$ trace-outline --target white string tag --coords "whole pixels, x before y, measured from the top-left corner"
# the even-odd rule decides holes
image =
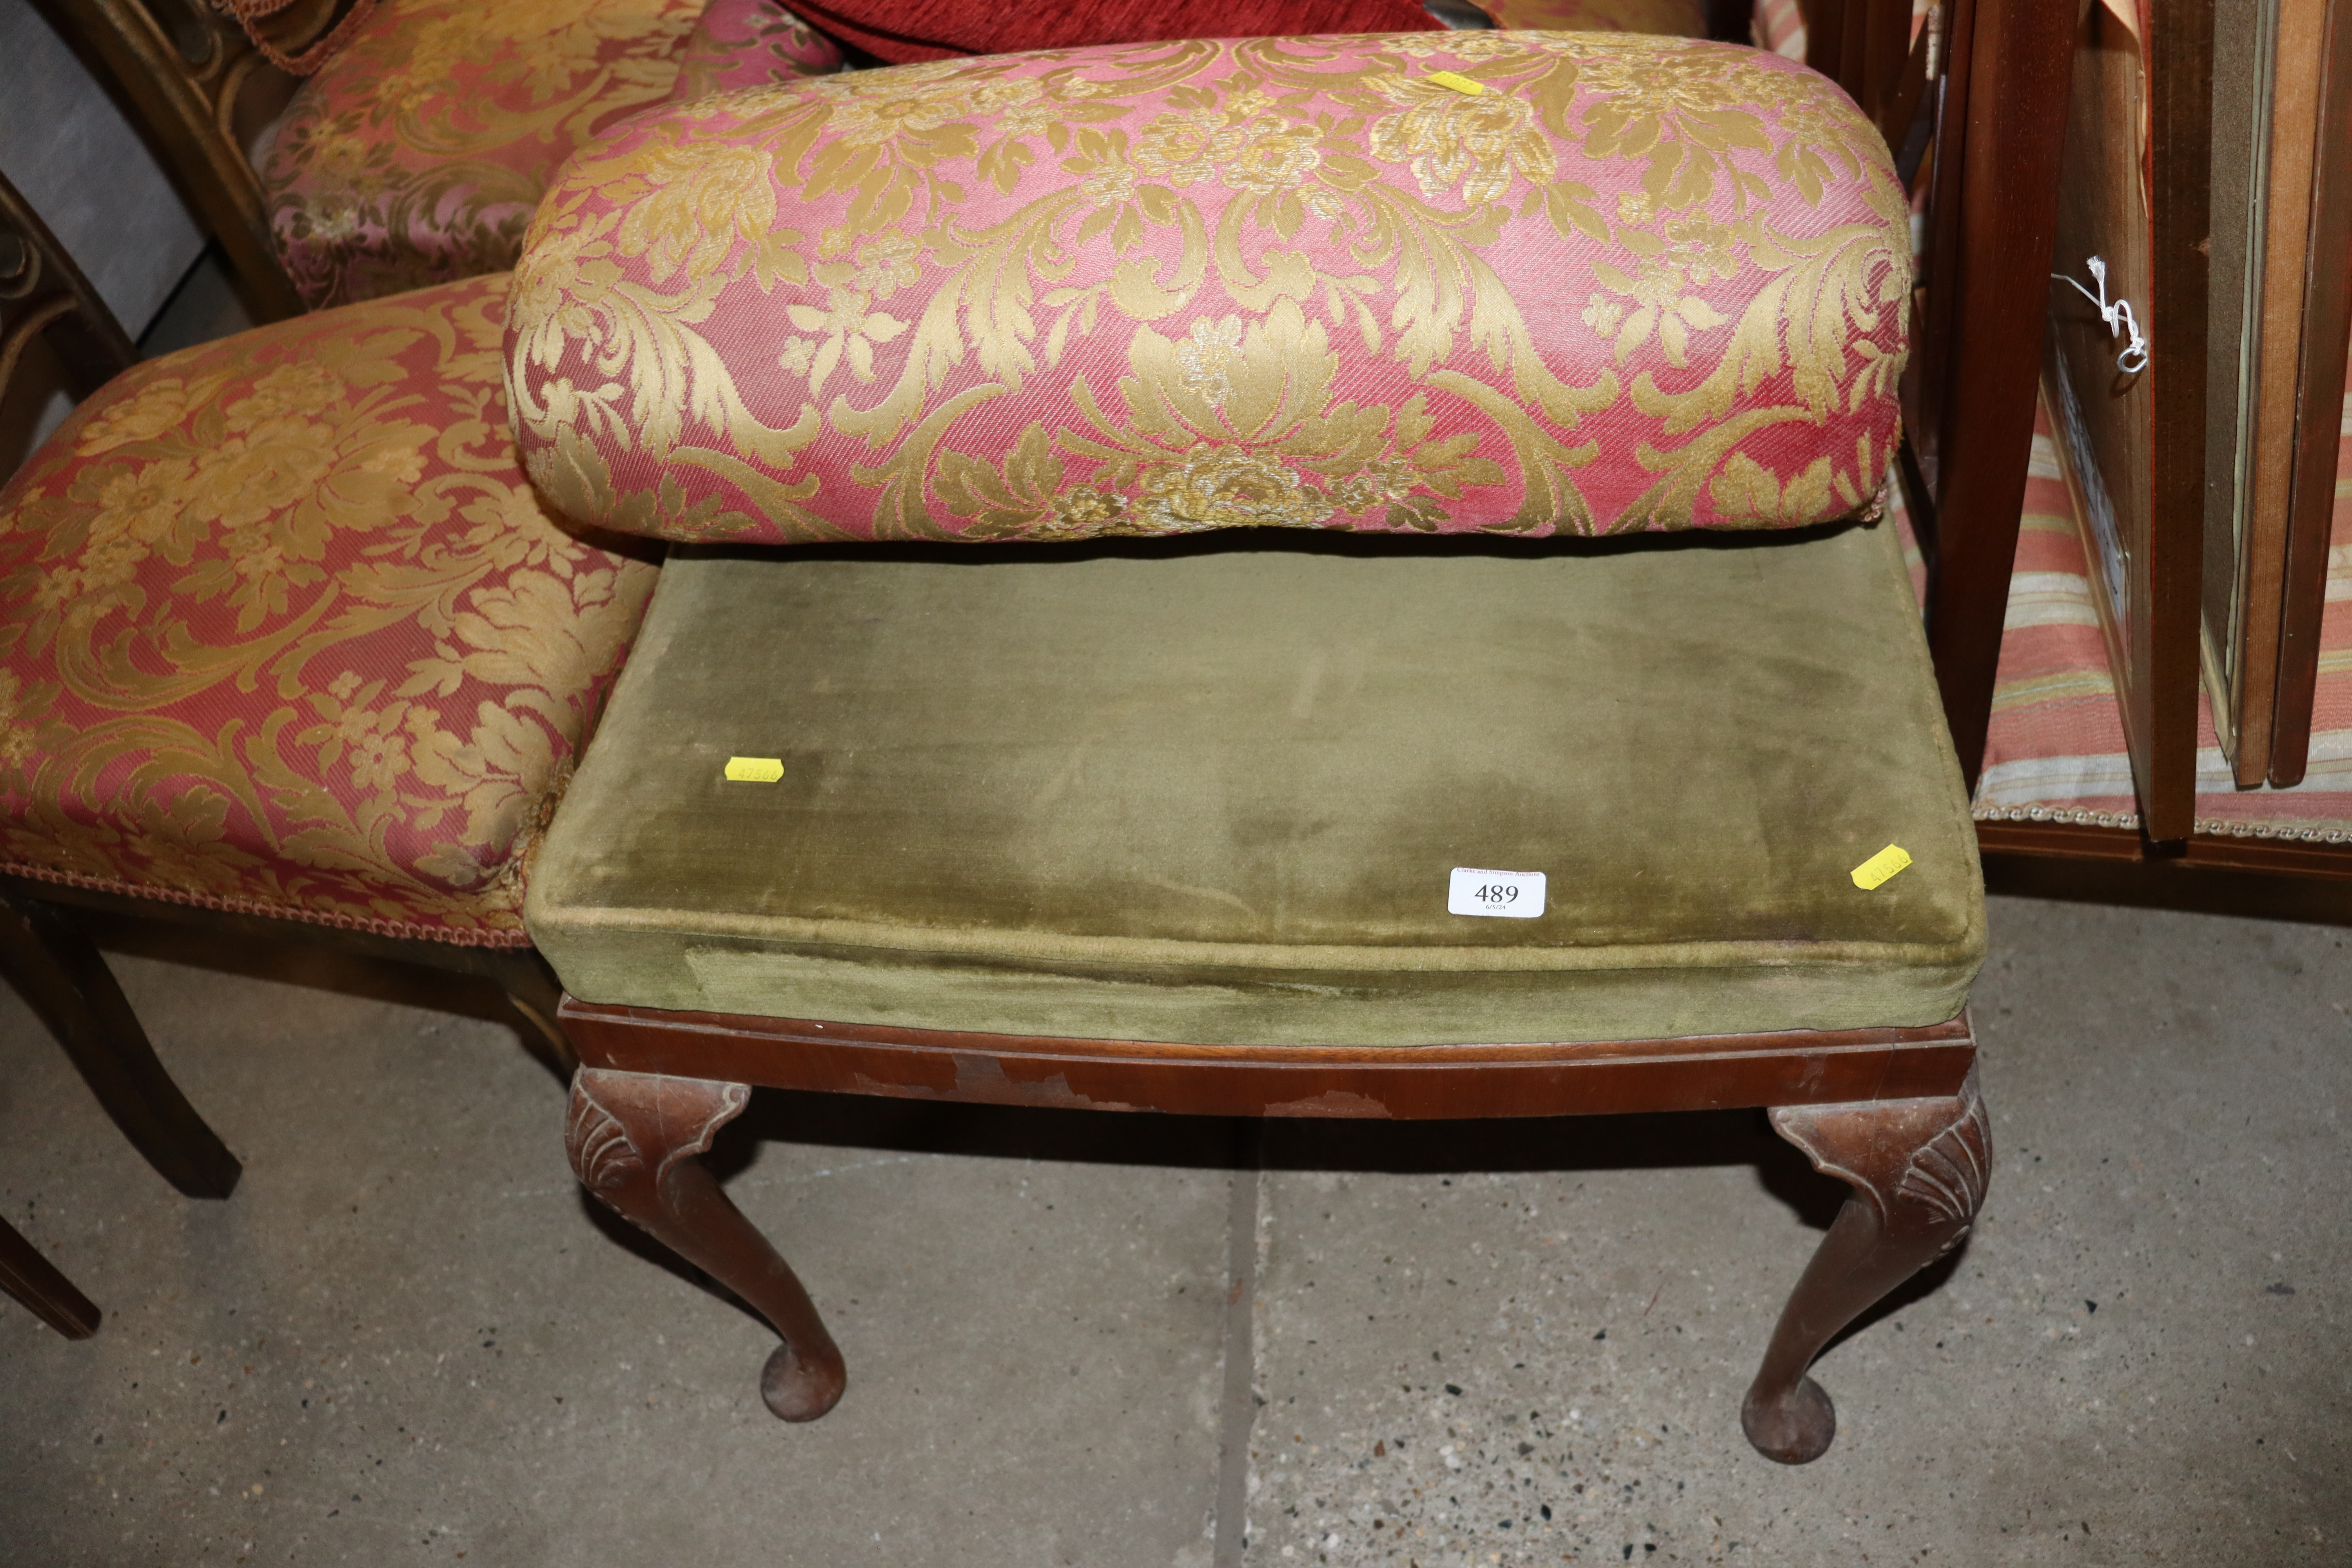
[[[2066,275],[2052,274],[2053,279],[2068,283],[2097,308],[2102,320],[2114,336],[2127,337],[2126,347],[2116,357],[2117,369],[2125,374],[2135,374],[2145,369],[2149,360],[2149,345],[2139,326],[2128,300],[2119,297],[2111,303],[2106,297],[2106,266],[2102,258],[2095,255],[2087,258],[2086,268],[2099,287],[2095,294],[2079,281]]]

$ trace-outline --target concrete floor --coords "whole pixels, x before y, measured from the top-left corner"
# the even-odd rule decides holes
[[[1315,1563],[1455,1568],[1553,1563],[2352,1563],[2352,963],[2335,930],[1995,900],[1992,959],[1975,995],[2000,1167],[1975,1237],[1820,1364],[1843,1418],[1836,1447],[1798,1470],[1757,1458],[1738,1431],[1738,1402],[1775,1311],[1840,1194],[1748,1113],[1451,1126],[1216,1122],[762,1095],[719,1146],[731,1193],[794,1258],[845,1347],[853,1380],[841,1407],[811,1427],[775,1423],[755,1394],[766,1331],[583,1199],[563,1165],[560,1089],[485,992],[320,951],[239,952],[145,925],[101,932],[169,1067],[247,1167],[228,1202],[182,1199],[129,1150],[22,1005],[0,992],[0,1209],[108,1310],[97,1338],[73,1344],[0,1302],[0,1562],[45,1565],[280,1562],[1204,1568]]]
[[[1457,1126],[1222,1123],[765,1095],[721,1139],[714,1163],[803,1273],[850,1358],[850,1393],[821,1424],[785,1427],[756,1397],[766,1331],[581,1195],[562,1157],[560,1083],[525,1051],[495,994],[319,950],[244,951],[159,925],[101,931],[166,1063],[247,1167],[229,1202],[184,1200],[129,1150],[30,1015],[0,987],[0,1210],[108,1310],[98,1338],[72,1344],[0,1301],[0,1565],[295,1563],[1003,1568],[1482,1568],[1559,1563],[2352,1564],[2352,957],[2334,930],[1994,900],[1992,959],[1975,995],[1999,1164],[1987,1210],[1966,1250],[1905,1289],[1818,1368],[1843,1416],[1837,1447],[1801,1470],[1759,1460],[1738,1434],[1738,1403],[1781,1300],[1842,1195],[1749,1113]],[[245,324],[216,257],[206,258],[142,345],[157,353]]]

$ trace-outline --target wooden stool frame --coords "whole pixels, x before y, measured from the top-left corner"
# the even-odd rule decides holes
[[[1007,1037],[591,1005],[566,998],[558,1017],[581,1053],[565,1127],[573,1169],[592,1193],[742,1296],[784,1337],[761,1380],[767,1404],[784,1419],[814,1420],[839,1399],[846,1379],[839,1352],[793,1271],[726,1197],[697,1159],[756,1085],[981,1102],[1216,1114],[1439,1118],[1767,1106],[1776,1130],[1853,1191],[1784,1309],[1742,1413],[1758,1449],[1790,1464],[1819,1457],[1835,1435],[1831,1402],[1804,1371],[1824,1344],[1873,1301],[1964,1237],[1983,1198],[1991,1156],[1966,1015],[1938,1026],[1584,1044],[1358,1049],[1246,1048]],[[1949,727],[1969,786],[1980,768],[2030,445],[2066,90],[2069,9],[2033,0],[1946,0],[1914,37],[1910,0],[1817,0],[1808,6],[1808,62],[1843,85],[1885,137],[1905,179],[1928,197],[1927,255],[1912,321],[1918,347],[1905,380],[1905,489],[1930,564],[1927,628]]]
[[[1234,1047],[992,1035],[589,1005],[566,997],[559,1020],[581,1054],[564,1123],[567,1155],[589,1192],[742,1298],[781,1334],[761,1379],[765,1403],[784,1420],[814,1420],[833,1408],[846,1385],[844,1358],[797,1276],[699,1163],[718,1130],[746,1108],[752,1086],[1016,1106],[1224,1116],[1423,1120],[1769,1107],[1774,1129],[1853,1191],[1784,1307],[1742,1409],[1742,1426],[1759,1453],[1791,1465],[1819,1458],[1835,1436],[1834,1407],[1806,1369],[1830,1340],[1882,1296],[1964,1238],[1983,1200],[1991,1168],[1990,1131],[1975,1075],[1975,1042],[1965,1014],[1941,1026],[1565,1044],[1362,1047]]]

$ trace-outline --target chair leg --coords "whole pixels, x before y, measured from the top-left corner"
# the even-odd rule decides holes
[[[189,1196],[227,1197],[241,1175],[241,1165],[187,1101],[156,1057],[134,1013],[99,952],[66,910],[12,889],[0,889],[0,968],[56,1037],[120,1130],[165,1179]]]
[[[578,1055],[559,1020],[558,1008],[563,994],[560,981],[536,948],[502,952],[484,961],[483,970],[502,987],[511,1006],[534,1029],[553,1061],[567,1078],[580,1068]]]
[[[91,1337],[100,1326],[100,1311],[5,1219],[0,1219],[0,1291],[16,1300],[65,1337],[78,1340]]]
[[[699,1160],[718,1129],[746,1108],[751,1091],[742,1084],[583,1068],[573,1078],[565,1128],[567,1152],[577,1177],[597,1198],[734,1291],[765,1317],[785,1342],[769,1357],[761,1380],[762,1397],[774,1415],[788,1421],[814,1421],[834,1407],[846,1384],[843,1358],[800,1281],[763,1236],[734,1206]]]
[[[1769,1112],[1775,1130],[1805,1152],[1817,1170],[1850,1183],[1853,1191],[1788,1300],[1743,1407],[1742,1424],[1752,1444],[1767,1457],[1790,1465],[1808,1462],[1828,1450],[1836,1432],[1832,1400],[1805,1371],[1830,1339],[1889,1290],[1957,1244],[1966,1235],[1982,1203],[1992,1163],[1989,1129],[1973,1066],[1958,1097],[1778,1108]]]

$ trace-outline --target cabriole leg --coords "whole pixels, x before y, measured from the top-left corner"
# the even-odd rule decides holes
[[[700,1162],[717,1131],[748,1105],[750,1088],[741,1084],[583,1068],[573,1078],[566,1125],[566,1149],[578,1179],[601,1201],[735,1291],[770,1321],[785,1342],[769,1358],[761,1381],[762,1396],[773,1414],[788,1421],[813,1421],[833,1408],[846,1384],[842,1357],[799,1279],[761,1233],[740,1213]]]
[[[1836,1431],[1832,1400],[1805,1373],[1827,1341],[1888,1291],[1964,1237],[1983,1201],[1991,1163],[1989,1131],[1973,1066],[1957,1098],[1776,1108],[1769,1113],[1775,1130],[1805,1152],[1816,1169],[1847,1182],[1853,1190],[1785,1306],[1743,1410],[1743,1427],[1759,1453],[1784,1463],[1805,1463],[1828,1450]]]

